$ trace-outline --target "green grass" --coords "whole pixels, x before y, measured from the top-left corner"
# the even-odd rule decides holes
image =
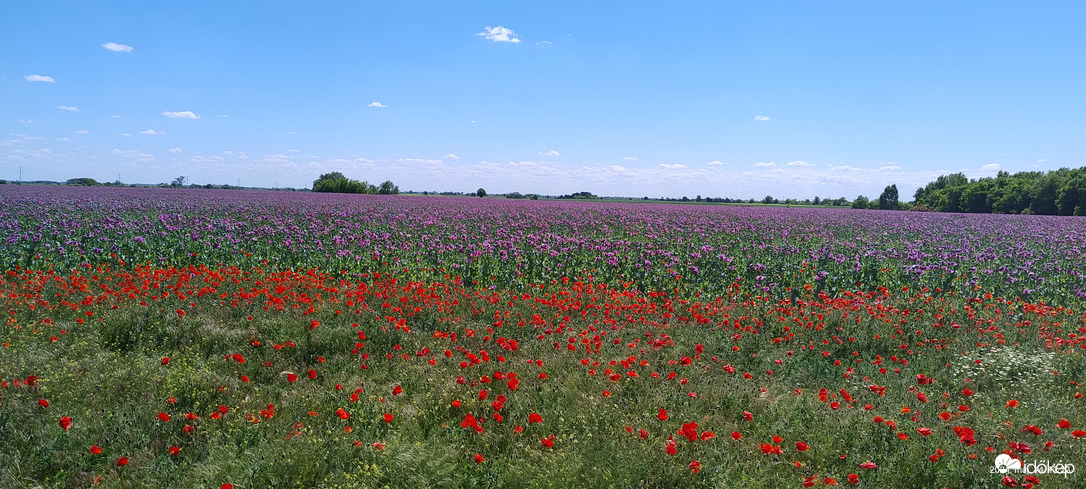
[[[368,310],[326,299],[310,315],[292,307],[264,310],[260,301],[233,307],[213,294],[184,303],[174,296],[144,305],[119,298],[95,307],[93,318],[67,307],[28,309],[26,302],[12,301],[0,352],[0,436],[0,487],[115,487],[304,487],[798,487],[805,476],[831,477],[846,486],[849,474],[858,474],[864,487],[995,487],[1000,479],[988,470],[1010,441],[1027,442],[1035,452],[1023,458],[1061,460],[1086,467],[1082,442],[1055,424],[1064,417],[1083,430],[1086,401],[1075,397],[1083,371],[1080,349],[1049,349],[1041,331],[1083,324],[1080,313],[1053,310],[1026,329],[1008,320],[1024,308],[1018,303],[974,305],[976,322],[960,329],[933,326],[931,314],[916,314],[918,296],[884,297],[885,318],[841,303],[802,306],[755,302],[725,304],[730,317],[758,330],[736,330],[719,313],[707,324],[678,319],[684,312],[677,303],[671,320],[655,313],[631,323],[597,309],[565,310],[545,326],[493,325],[494,307],[510,317],[555,316],[556,311],[534,301],[495,304],[459,291],[443,297],[416,316],[381,308],[387,298],[368,297]],[[690,442],[677,433],[690,421],[716,437]],[[961,310],[967,302],[947,295],[921,307]],[[955,436],[953,426],[972,426],[978,443],[968,447]],[[486,420],[482,434],[459,426],[467,413]],[[463,369],[459,364],[484,349],[491,359]],[[521,383],[514,392],[495,373],[515,372]],[[1080,474],[1066,480],[1044,475],[1044,488],[1081,480]],[[600,335],[599,353],[587,353],[581,340]],[[499,394],[507,397],[497,423],[492,404]],[[782,447],[783,455],[761,454],[762,442]],[[497,345],[497,337],[516,339],[516,352]],[[1020,433],[1026,423],[1042,427],[1043,436]],[[677,455],[664,451],[669,437],[677,439]],[[936,379],[934,384],[917,386],[917,373]],[[897,429],[872,422],[875,415],[897,423]],[[57,424],[62,415],[74,419],[68,432]],[[555,434],[554,448],[544,448],[539,439]],[[31,375],[40,379],[32,386],[13,384]],[[798,323],[799,319],[823,322],[821,330]],[[665,335],[670,339],[656,350],[648,343]],[[221,419],[210,419],[221,405],[229,409]],[[916,433],[920,425],[933,429],[930,438]],[[543,423],[529,424],[529,414],[540,413]],[[956,413],[949,423],[937,417],[943,411]],[[1003,407],[1010,398],[1021,402],[1020,409]],[[918,388],[931,398],[925,404],[916,399]],[[794,442],[804,441],[812,448],[799,453]],[[940,449],[946,454],[935,463],[927,459]],[[697,474],[687,467],[694,459],[703,467]],[[877,470],[858,468],[865,461],[875,461]],[[349,421],[335,415],[340,407],[350,413]],[[977,392],[970,398],[959,392],[966,386]],[[613,382],[603,370],[622,373]],[[884,396],[869,388],[885,386]],[[121,455],[131,462],[117,467]]]

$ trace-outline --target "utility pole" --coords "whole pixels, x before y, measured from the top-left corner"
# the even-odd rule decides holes
[[[20,165],[19,170],[19,181],[21,184],[22,180],[23,169]]]

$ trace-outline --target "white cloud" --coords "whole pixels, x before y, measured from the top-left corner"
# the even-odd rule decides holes
[[[754,121],[762,122],[765,121],[769,121],[771,117],[761,115],[757,115],[754,117]]]
[[[792,161],[787,163],[788,166],[795,166],[806,167],[815,166],[815,165],[806,161],[802,160],[795,160],[797,161]]]
[[[128,137],[132,136],[128,133],[122,133],[121,136]]]
[[[296,135],[301,133],[291,131],[287,131],[283,134],[292,135]]]
[[[683,164],[661,164],[656,166],[657,169],[666,170],[676,170],[685,169],[688,167]]]
[[[168,151],[175,154],[177,153],[181,153],[182,151],[183,150],[179,147],[173,147],[175,148],[170,148]]]
[[[982,165],[979,169],[982,171],[997,171],[1001,168],[1000,164],[996,163],[994,163],[990,164]]]
[[[147,135],[163,135],[166,133],[161,131],[156,131],[152,129],[147,129],[149,130],[140,131],[140,134]]]
[[[387,106],[377,101],[374,101],[367,106],[371,107],[382,108],[387,108]]]
[[[558,157],[560,156],[559,152],[558,152],[554,150],[551,150],[547,152],[540,152],[539,155],[553,157]]]
[[[18,119],[18,122],[21,123],[25,124],[29,124],[33,123],[33,121],[29,119]]]
[[[137,150],[131,150],[123,151],[115,148],[111,152],[111,154],[128,158],[135,162],[155,163],[155,157],[150,154],[140,152]]]
[[[636,157],[631,156],[627,156],[623,158],[625,160],[632,161],[636,161],[639,159]]]
[[[755,167],[774,167],[777,165],[773,162],[758,162],[753,165]]]
[[[832,167],[828,170],[835,171],[852,171],[850,172],[862,171],[862,168],[855,167],[848,165],[844,165],[842,166]]]
[[[122,116],[116,115],[111,115],[108,117],[113,118],[119,118]]]
[[[164,111],[160,114],[168,118],[181,119],[187,119],[191,120],[200,119],[200,116],[196,115],[191,111],[184,111],[176,112],[168,111]]]
[[[446,157],[444,158],[454,160],[459,160],[460,158],[456,155],[451,153],[444,156]]]
[[[76,130],[78,131],[74,131],[73,134],[90,134],[90,132],[85,130]]]
[[[879,170],[886,171],[892,171],[901,170],[901,167],[897,165],[893,164],[887,164],[889,165],[879,167]],[[890,162],[883,162],[886,163],[892,163]]]
[[[106,49],[115,52],[129,52],[134,51],[132,47],[127,45],[110,42],[101,45]]]
[[[229,118],[229,115],[223,114],[218,116],[221,118]]]
[[[56,141],[65,142],[69,142],[73,141],[72,139],[65,137],[61,137],[59,138],[55,138]]]
[[[549,41],[544,41],[546,40],[538,42],[537,41],[536,45],[541,47],[546,46],[552,45],[553,43]]]
[[[720,166],[724,163],[718,160],[714,160],[707,163],[706,164],[710,166]]]
[[[300,150],[296,149],[288,149],[285,151],[290,152],[300,152]]]
[[[482,36],[490,41],[501,42],[520,43],[519,35],[510,29],[499,25],[496,27],[486,26],[485,31],[475,34],[478,36]]]
[[[77,112],[79,111],[78,107],[72,106],[61,105],[56,107],[59,108],[57,109],[68,111]]]
[[[50,76],[33,74],[25,76],[25,80],[29,82],[44,82],[53,83],[56,81]]]

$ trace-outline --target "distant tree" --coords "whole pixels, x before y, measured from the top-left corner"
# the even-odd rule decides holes
[[[681,199],[681,201],[685,202],[689,202],[690,200],[687,196],[683,196]]]
[[[178,176],[171,182],[170,186],[178,188],[185,186],[188,180],[186,176]]]
[[[703,199],[701,195],[699,195],[701,194],[697,195],[695,200],[698,202],[703,202]]]
[[[878,208],[881,210],[897,210],[900,208],[899,197],[899,193],[895,183],[886,187],[878,199]]]
[[[394,195],[399,193],[399,188],[391,181],[382,182],[378,188],[377,193],[383,195]]]
[[[865,195],[860,195],[853,201],[852,206],[853,209],[868,209],[870,201]]]
[[[320,175],[316,181],[335,180],[344,179],[346,178],[342,173],[337,171],[338,172],[333,172],[327,173]]]
[[[485,197],[487,194],[486,190],[483,188],[478,188],[475,193],[475,195],[481,198],[481,197]]]
[[[821,203],[821,199],[817,196],[816,196],[811,200],[812,205],[820,205]]]
[[[73,178],[66,181],[66,185],[77,186],[98,186],[101,184],[94,179],[86,177],[82,177],[80,178]]]
[[[526,198],[526,196],[518,192],[511,192],[507,194],[506,193],[506,198],[511,199],[522,199]]]
[[[772,204],[776,202],[776,199],[769,195],[768,195],[762,199],[762,203],[765,204]]]

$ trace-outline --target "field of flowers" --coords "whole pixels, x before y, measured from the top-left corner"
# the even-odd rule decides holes
[[[1082,487],[1086,482],[1086,219],[1065,217],[931,214],[826,209],[622,204],[457,198],[155,189],[39,187],[0,185],[0,284],[5,316],[0,339],[0,487],[805,487],[834,485],[868,487]],[[1035,470],[1000,472],[993,466],[1000,454],[1010,455]]]

